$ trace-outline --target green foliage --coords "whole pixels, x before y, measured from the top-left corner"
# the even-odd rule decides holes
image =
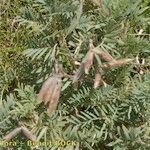
[[[1,140],[6,133],[21,125],[25,126],[34,133],[39,141],[50,141],[53,143],[60,140],[71,141],[75,141],[75,145],[63,145],[59,144],[48,146],[38,146],[41,150],[47,149],[76,150],[80,149],[85,150],[130,150],[134,149],[141,150],[148,150],[150,147],[150,78],[149,68],[150,70],[150,54],[149,31],[150,19],[148,14],[150,14],[149,1],[145,0],[135,0],[131,1],[127,0],[104,0],[101,7],[95,6],[91,1],[85,0],[38,0],[16,1],[18,0],[9,1],[3,0],[0,4],[0,28],[1,32],[0,39],[0,124],[1,128],[0,133]],[[45,106],[37,100],[37,94],[42,84],[54,70],[52,70],[55,59],[59,60],[68,74],[73,75],[74,71],[78,68],[73,62],[77,61],[81,62],[87,53],[89,39],[93,39],[94,45],[108,52],[116,59],[123,58],[140,58],[133,63],[122,67],[105,70],[102,77],[108,86],[101,86],[97,89],[93,89],[93,81],[94,75],[97,69],[93,66],[88,76],[84,76],[77,86],[73,84],[71,79],[63,78],[63,85],[60,100],[56,112],[49,116],[47,113],[47,106]],[[16,149],[31,149],[29,147],[17,145]],[[137,34],[143,29],[142,35]],[[146,61],[142,65],[142,59]],[[20,140],[17,135],[16,140]],[[99,59],[99,63],[103,63]]]

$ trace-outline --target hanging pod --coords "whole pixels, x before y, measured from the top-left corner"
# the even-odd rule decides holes
[[[103,81],[102,76],[102,72],[104,71],[100,68],[97,68],[94,80],[94,83],[93,88],[95,89],[99,87],[100,85],[104,85],[106,87],[107,84]]]
[[[38,99],[44,102],[45,106],[48,102],[49,103],[48,112],[51,113],[56,110],[56,109],[60,95],[61,91],[62,84],[62,80],[60,75],[54,74],[56,75],[51,76],[46,80],[42,86],[42,87],[38,95]]]
[[[84,66],[84,70],[85,74],[89,74],[89,71],[93,64],[94,56],[94,54],[92,50],[94,49],[93,41],[90,39],[89,44],[89,49],[83,61]]]
[[[43,84],[40,90],[38,95],[38,99],[42,102],[44,102],[45,106],[47,103],[49,107],[48,108],[48,112],[51,113],[55,111],[57,107],[57,106],[60,96],[62,84],[62,77],[64,76],[64,72],[62,67],[63,66],[57,63],[59,62],[55,62],[54,68],[54,72],[56,72],[48,78]]]
[[[116,61],[115,60],[109,53],[102,50],[98,50],[97,48],[94,48],[92,51],[96,54],[100,56],[101,59],[108,62],[112,61]]]
[[[84,73],[87,74],[89,74],[89,71],[93,64],[94,57],[94,53],[93,53],[92,49],[94,49],[93,41],[91,39],[89,42],[89,49],[86,55],[80,65],[80,66],[76,72],[73,78],[73,83],[77,82],[81,77]]]
[[[84,70],[85,74],[89,74],[89,71],[92,65],[93,65],[94,53],[91,51],[89,51],[86,55],[84,63]]]
[[[51,76],[43,83],[42,87],[39,92],[38,97],[39,100],[44,102],[45,106],[50,100],[50,99],[55,87],[55,82],[56,84],[55,79],[53,76]]]
[[[80,66],[78,69],[75,73],[73,77],[73,83],[77,82],[82,76],[84,73],[84,64],[82,62]]]
[[[54,79],[53,79],[55,83],[54,85],[53,92],[52,91],[51,95],[49,95],[50,102],[49,103],[48,112],[51,113],[55,111],[57,107],[61,92],[62,82],[62,80],[60,76],[54,76]]]
[[[119,60],[108,62],[108,63],[101,66],[101,67],[105,69],[109,69],[120,66],[125,65],[133,61],[135,59],[119,59]]]
[[[102,82],[102,78],[100,72],[98,70],[95,75],[94,84],[94,88],[95,90],[98,86],[99,88],[100,83]]]

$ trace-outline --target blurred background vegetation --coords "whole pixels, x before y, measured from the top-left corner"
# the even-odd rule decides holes
[[[70,150],[149,150],[150,148],[150,50],[150,4],[149,0],[19,0],[1,0],[0,3],[0,135],[1,139],[6,134],[17,127],[20,122],[35,134],[39,141],[73,140],[79,143],[75,146],[52,146],[50,147],[44,146],[38,148],[41,150],[49,149]],[[81,81],[75,90],[71,80],[67,78],[63,78],[63,84],[62,91],[58,107],[55,113],[50,116],[47,114],[46,107],[38,103],[36,96],[42,84],[48,77],[52,71],[52,67],[56,56],[61,63],[68,74],[72,74],[78,67],[74,65],[74,61],[82,61],[88,49],[89,39],[93,39],[94,45],[108,52],[116,59],[125,58],[131,58],[136,59],[134,63],[117,68],[108,70],[104,72],[103,77],[108,86],[101,86],[97,89],[93,89],[93,83],[89,82],[88,77],[94,79],[96,68],[92,67],[90,74]],[[33,149],[25,144],[23,145],[18,145],[13,149]],[[24,137],[16,136],[14,140],[27,141]]]

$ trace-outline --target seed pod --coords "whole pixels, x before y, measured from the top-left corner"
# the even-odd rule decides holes
[[[41,101],[45,101],[44,102],[46,105],[47,103],[50,99],[50,97],[52,94],[54,90],[55,84],[56,82],[54,77],[52,76],[50,76],[44,83],[42,86],[42,87],[38,95],[38,99]]]
[[[94,55],[93,51],[92,51],[94,48],[93,42],[90,38],[89,45],[89,50],[86,55],[83,61],[84,65],[84,68],[85,74],[89,74],[89,71],[92,65],[93,65]]]
[[[97,71],[95,75],[94,84],[94,89],[96,89],[100,84],[101,82],[102,84],[102,80],[101,75],[99,71]]]
[[[89,51],[91,51],[95,48],[93,44],[93,40],[91,38],[89,41]]]
[[[49,99],[50,97],[50,101],[48,110],[49,114],[55,111],[57,107],[58,101],[60,96],[62,84],[62,81],[60,77],[55,77],[55,82],[56,82],[54,87],[52,95],[50,95]]]
[[[15,129],[6,135],[3,139],[7,141],[9,141],[14,138],[17,134],[21,132],[21,127],[19,127]]]
[[[79,68],[76,72],[74,76],[73,77],[73,83],[77,82],[81,77],[84,73],[84,64],[82,62]]]
[[[122,59],[118,60],[109,62],[108,63],[103,65],[102,68],[106,69],[110,69],[111,68],[120,66],[125,65],[131,62],[132,61],[134,60],[132,59]]]
[[[21,127],[23,133],[26,137],[32,141],[36,141],[36,136],[31,133],[33,132],[29,131],[26,127]]]
[[[93,65],[94,53],[91,51],[89,51],[86,55],[84,62],[84,68],[85,74],[89,74],[89,71],[92,65]]]
[[[57,105],[60,95],[62,83],[61,77],[60,75],[56,75],[56,74],[52,76],[47,79],[44,83],[38,95],[38,99],[44,102],[44,104],[47,104],[49,101],[49,106],[48,111],[51,112],[56,109]]]
[[[54,69],[55,74],[60,74],[58,75],[62,76],[66,73],[65,72],[63,68],[62,64],[59,64],[57,60],[55,60]]]
[[[92,50],[94,53],[99,55],[102,60],[103,58],[103,60],[108,62],[113,61],[115,61],[115,59],[107,52],[101,50],[97,50],[96,48]]]
[[[54,69],[53,67],[54,71],[54,74],[49,77],[44,83],[38,95],[38,99],[41,101],[43,101],[45,105],[49,102],[49,106],[48,111],[50,113],[56,110],[56,109],[60,95],[61,91],[62,83],[62,77],[64,76],[71,77],[69,78],[73,77],[64,72],[63,67],[61,64],[59,64],[57,60],[55,60]]]
[[[93,54],[92,49],[94,49],[93,41],[90,39],[89,44],[89,50],[86,55],[81,64],[79,68],[75,74],[73,78],[73,83],[77,82],[81,77],[84,73],[87,74],[88,74],[91,67],[93,63],[94,56],[94,52]]]

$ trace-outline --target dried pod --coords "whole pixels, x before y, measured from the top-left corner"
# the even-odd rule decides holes
[[[94,89],[96,89],[102,82],[102,80],[101,75],[99,71],[97,71],[95,75],[94,84]]]
[[[50,113],[54,112],[56,110],[57,106],[61,91],[62,83],[62,81],[60,77],[55,77],[55,82],[56,82],[54,87],[52,95],[50,95],[49,99],[50,97],[50,101],[48,111]]]
[[[89,41],[89,51],[92,51],[95,47],[93,44],[93,40],[91,38]]]
[[[65,72],[63,67],[61,63],[60,65],[56,59],[55,61],[54,70],[55,74],[60,75],[58,76],[70,78],[72,79],[72,75],[69,75]]]
[[[22,128],[21,130],[21,127],[19,127],[15,129],[6,135],[3,139],[7,141],[9,141],[14,138],[17,134],[21,132]]]
[[[94,55],[93,51],[92,51],[94,48],[93,42],[90,38],[89,45],[89,50],[86,55],[83,61],[84,65],[84,68],[85,74],[89,74],[89,71],[92,65],[93,65]]]
[[[133,59],[122,59],[118,60],[109,62],[108,63],[103,65],[102,68],[107,69],[120,66],[125,65],[133,61]]]
[[[36,141],[36,136],[31,133],[33,132],[29,131],[26,127],[21,127],[23,133],[26,137],[32,141]]]
[[[85,74],[89,74],[89,71],[92,65],[93,65],[94,53],[91,51],[89,51],[86,55],[84,62],[84,68]]]
[[[106,88],[106,83],[103,81],[102,76],[103,71],[101,67],[100,69],[99,66],[96,71],[94,82],[94,86],[92,87],[95,89],[101,85],[104,85]]]
[[[74,76],[73,77],[73,83],[77,82],[81,77],[84,73],[84,64],[82,62],[79,68],[76,72]]]
[[[101,50],[97,50],[96,48],[92,50],[95,54],[99,55],[102,60],[103,58],[103,60],[108,62],[113,61],[115,61],[115,59],[107,52]]]
[[[47,104],[47,103],[50,99],[50,97],[52,94],[54,90],[56,82],[54,77],[52,76],[50,76],[43,84],[41,89],[40,90],[39,95],[38,93],[38,98],[40,101],[44,101],[45,104]]]
[[[55,60],[54,69],[55,74],[58,74],[63,77],[64,74],[67,74],[65,72],[62,64],[59,64],[57,60]]]
[[[81,77],[84,73],[88,74],[90,69],[93,64],[94,54],[92,50],[93,49],[94,49],[93,41],[90,39],[89,44],[89,50],[86,55],[85,57],[80,65],[79,69],[77,70],[73,78],[73,83],[77,82]]]
[[[60,95],[61,91],[62,83],[62,77],[64,76],[72,78],[73,77],[69,75],[63,70],[63,66],[60,64],[59,64],[57,60],[55,60],[54,69],[54,74],[49,77],[44,83],[42,86],[42,87],[38,95],[38,99],[41,101],[43,101],[45,105],[48,103],[49,103],[48,106],[49,104],[48,112],[51,113],[56,110],[56,109]]]
[[[49,101],[49,106],[48,111],[50,112],[54,110],[56,108],[60,95],[62,83],[61,76],[59,75],[54,75],[50,77],[44,82],[44,83],[38,95],[38,99],[44,102],[44,104],[47,104]],[[55,107],[53,106],[56,105]]]

